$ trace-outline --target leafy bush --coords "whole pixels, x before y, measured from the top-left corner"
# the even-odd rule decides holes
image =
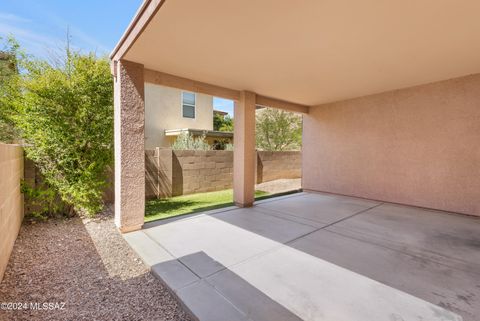
[[[102,196],[106,183],[106,168],[113,162],[113,86],[108,60],[103,58],[99,59],[93,54],[84,54],[70,51],[67,46],[65,54],[61,61],[51,62],[30,57],[16,57],[21,72],[8,79],[8,85],[2,87],[9,92],[0,97],[1,108],[8,108],[8,114],[27,144],[25,148],[27,157],[34,161],[45,179],[45,183],[56,191],[65,202],[78,211],[92,216],[103,208]]]
[[[176,139],[174,143],[171,145],[172,149],[177,150],[212,150],[211,146],[207,143],[205,139],[205,135],[199,137],[195,137],[189,133],[187,132],[182,132]]]

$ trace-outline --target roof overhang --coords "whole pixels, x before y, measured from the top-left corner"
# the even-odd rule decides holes
[[[297,2],[289,0],[208,0],[198,1],[176,0],[145,0],[111,56],[113,62],[123,59],[143,64],[148,69],[234,90],[249,90],[264,96],[306,105],[314,105],[377,93],[457,77],[480,72],[480,18],[480,0],[414,0],[396,1],[374,0],[362,1],[340,0],[308,0]]]

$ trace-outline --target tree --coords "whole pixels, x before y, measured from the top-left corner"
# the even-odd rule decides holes
[[[20,135],[13,122],[11,110],[8,106],[2,103],[2,98],[8,95],[16,88],[14,80],[13,78],[17,72],[17,66],[16,57],[20,55],[18,43],[13,38],[9,37],[6,42],[0,53],[0,141],[8,143],[14,142],[20,140]]]
[[[222,115],[218,113],[214,113],[213,122],[213,126],[214,130],[219,131],[229,132],[233,132],[233,119],[228,115]]]
[[[26,143],[25,150],[28,157],[36,163],[47,184],[59,194],[62,200],[78,212],[93,215],[103,207],[102,196],[107,180],[106,170],[113,160],[113,86],[108,59],[98,58],[93,54],[83,54],[71,51],[67,45],[62,61],[54,63],[30,57],[16,57],[21,72],[11,77],[3,87],[4,93],[0,97],[0,106],[5,110]]]
[[[294,113],[272,108],[265,108],[256,111],[256,147],[261,150],[273,151],[296,150],[301,149],[302,131],[302,119],[300,115]]]

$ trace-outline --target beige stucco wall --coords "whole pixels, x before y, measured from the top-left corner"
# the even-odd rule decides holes
[[[2,280],[12,249],[20,228],[23,217],[23,196],[20,191],[20,182],[24,175],[23,150],[19,145],[7,145],[0,142],[0,281]]]
[[[303,189],[330,192],[476,215],[480,215],[480,74],[470,76],[314,107],[304,119],[303,166]]]
[[[185,128],[213,130],[213,96],[196,93],[196,115],[195,119],[185,118],[182,115],[182,90],[173,88],[166,87],[149,83],[145,83],[145,149],[151,149],[158,147],[169,147],[170,143],[164,134],[164,130]]]

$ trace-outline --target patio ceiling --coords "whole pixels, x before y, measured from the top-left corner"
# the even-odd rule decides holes
[[[282,0],[240,1],[234,0],[208,0],[198,1],[176,0],[147,0],[132,26],[133,30],[127,31],[125,39],[112,54],[113,59],[121,58],[143,64],[147,68],[203,82],[237,90],[248,90],[266,96],[307,105],[316,105],[480,72],[480,20],[478,16],[480,4],[479,0],[417,0],[395,1],[308,0],[299,2]]]

